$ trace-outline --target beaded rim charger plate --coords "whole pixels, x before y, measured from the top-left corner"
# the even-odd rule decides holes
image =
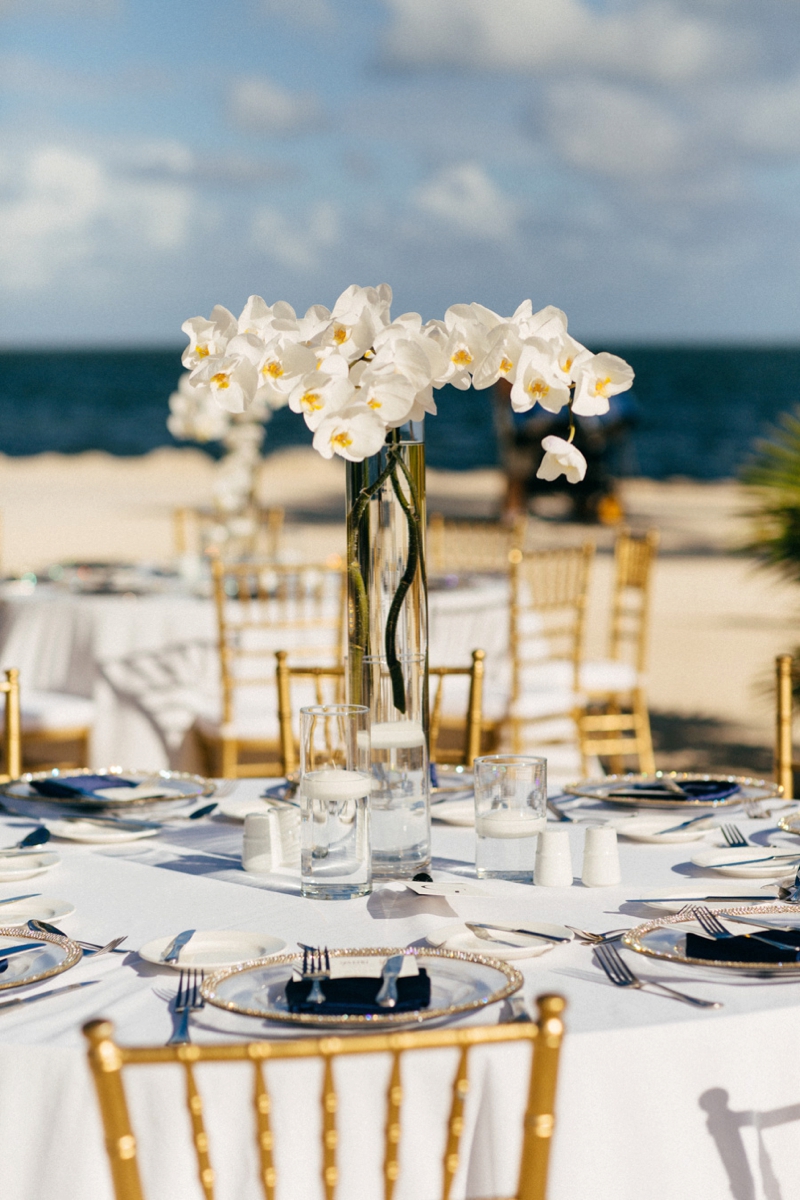
[[[611,775],[596,779],[585,780],[566,786],[564,790],[570,794],[600,800],[612,804],[639,808],[680,809],[713,809],[773,798],[781,794],[779,786],[771,781],[751,777],[683,772],[656,772],[652,774],[635,774]],[[645,794],[641,796],[620,797],[608,795],[614,790],[636,784],[649,784],[658,785],[666,778],[679,785],[685,782],[716,782],[722,784],[737,784],[738,790],[735,794],[719,800],[675,796],[673,800],[665,796],[649,797]]]
[[[800,976],[800,962],[767,963],[704,959],[688,956],[685,951],[686,916],[677,914],[642,924],[628,931],[622,938],[622,945],[642,955],[679,964],[744,975],[775,978]],[[756,917],[759,921],[784,913],[798,917],[798,905],[776,903],[768,908],[764,906],[741,906],[715,907],[715,915],[724,920],[726,914]],[[750,925],[736,925],[731,921],[731,932],[740,934],[761,932]]]
[[[402,953],[414,955],[428,972],[431,982],[431,1005],[427,1008],[410,1011],[373,1014],[334,1015],[289,1012],[283,991],[295,967],[302,966],[302,954],[293,953],[245,963],[216,972],[202,983],[202,994],[211,1004],[228,1011],[272,1021],[312,1026],[348,1028],[381,1028],[440,1020],[484,1008],[513,994],[522,987],[523,977],[515,968],[495,958],[474,953],[421,947],[410,948],[330,949],[329,956],[338,958],[374,956],[384,959]]]
[[[89,768],[55,769],[48,771],[26,772],[17,779],[3,785],[0,790],[9,797],[55,805],[93,809],[127,809],[169,803],[182,802],[214,794],[216,782],[192,773],[167,770],[150,771],[128,770],[116,765],[111,767]],[[114,800],[98,796],[80,795],[69,797],[56,797],[39,795],[30,785],[34,782],[49,780],[69,779],[99,775],[115,776],[141,784],[163,785],[172,795],[160,798],[147,798],[127,800]]]
[[[800,811],[785,815],[779,818],[777,822],[778,827],[785,832],[795,835],[800,836]]]
[[[25,926],[3,925],[0,929],[0,955],[5,947],[25,943],[42,943],[40,948],[11,956],[7,959],[8,967],[0,976],[0,991],[35,983],[63,972],[76,965],[82,959],[82,950],[75,942],[46,932],[33,932]]]

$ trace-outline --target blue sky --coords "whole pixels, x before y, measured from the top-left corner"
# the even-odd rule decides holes
[[[525,297],[565,307],[576,335],[589,340],[797,340],[800,335],[800,1],[789,0],[291,0],[0,0],[0,346],[181,343],[180,322],[221,302],[238,312],[251,292],[305,306],[332,302],[349,283],[392,283],[395,310],[439,316],[450,303],[475,299],[508,313]]]

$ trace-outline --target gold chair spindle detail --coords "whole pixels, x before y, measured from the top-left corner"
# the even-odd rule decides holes
[[[0,684],[0,692],[5,693],[4,734],[4,756],[5,774],[0,776],[0,782],[8,782],[19,777],[22,772],[19,672],[18,668],[8,668],[5,672],[5,678]]]
[[[797,675],[794,658],[789,653],[776,657],[776,727],[775,778],[785,798],[789,799],[794,797],[794,771],[799,765],[794,761],[792,729],[793,717],[793,688]]]
[[[196,1166],[205,1200],[214,1200],[214,1175],[200,1097],[193,1069],[198,1062],[250,1063],[255,1071],[253,1091],[260,1182],[264,1200],[275,1200],[277,1181],[271,1113],[272,1105],[262,1067],[269,1060],[322,1058],[321,1118],[322,1182],[326,1200],[336,1200],[339,1177],[337,1161],[339,1134],[337,1127],[338,1098],[334,1078],[334,1060],[346,1055],[392,1054],[392,1067],[387,1091],[384,1157],[384,1200],[392,1200],[400,1169],[403,1056],[417,1051],[448,1047],[460,1050],[447,1122],[445,1150],[442,1165],[442,1200],[448,1200],[457,1171],[464,1125],[464,1108],[469,1094],[468,1055],[472,1046],[514,1042],[530,1042],[532,1056],[525,1113],[518,1185],[513,1200],[545,1200],[550,1147],[554,1126],[554,1109],[565,1000],[559,995],[544,995],[537,999],[538,1014],[536,1022],[367,1034],[347,1038],[329,1037],[198,1046],[119,1047],[113,1039],[113,1025],[107,1020],[95,1020],[84,1026],[90,1065],[99,1102],[116,1200],[145,1200],[137,1163],[137,1145],[129,1115],[123,1081],[123,1068],[147,1064],[183,1064],[186,1081],[186,1103],[192,1126]]]
[[[429,675],[439,680],[430,714],[429,744],[431,761],[439,763],[454,763],[471,767],[474,759],[480,755],[483,726],[483,690],[485,670],[485,651],[476,648],[471,654],[472,664],[468,667],[429,667]],[[470,681],[462,748],[442,749],[439,745],[442,728],[452,729],[454,724],[451,718],[442,715],[444,680],[449,676],[468,676]]]

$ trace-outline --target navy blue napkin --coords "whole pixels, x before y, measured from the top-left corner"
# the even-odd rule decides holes
[[[61,799],[92,797],[96,791],[113,787],[138,787],[136,782],[113,775],[82,775],[73,777],[64,777],[32,781],[30,787],[42,796]]]
[[[662,798],[679,803],[683,800],[701,800],[711,804],[728,798],[738,793],[740,789],[738,784],[720,780],[696,780],[694,781],[683,781],[678,784],[686,794],[685,798],[661,785],[657,781],[649,783],[637,782],[614,789],[607,794],[610,800],[616,796],[632,798],[639,794],[644,798]]]
[[[321,987],[325,1000],[322,1004],[308,1003],[308,997],[314,982],[308,979],[287,981],[285,992],[289,1012],[306,1013],[317,1013],[321,1015],[348,1015],[383,1014],[418,1010],[430,1006],[430,980],[426,970],[420,967],[418,975],[396,979],[398,1003],[391,1009],[379,1006],[375,1001],[382,984],[381,978],[354,977],[321,980]]]
[[[778,946],[773,947],[751,937],[739,936],[728,939],[711,940],[693,933],[686,933],[686,953],[688,957],[712,961],[775,963],[794,963],[799,961],[800,951],[800,930],[791,932],[759,930],[759,938],[774,940],[797,947],[797,952],[793,955],[791,951]]]

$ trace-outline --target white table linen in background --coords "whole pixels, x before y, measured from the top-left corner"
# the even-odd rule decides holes
[[[549,1200],[616,1200],[646,1196],[650,1200],[800,1200],[800,1071],[800,983],[738,982],[627,956],[638,968],[699,996],[725,1001],[723,1011],[697,1011],[657,995],[614,989],[594,964],[590,947],[573,944],[515,964],[524,972],[526,999],[555,990],[569,999]],[[56,844],[63,863],[28,886],[0,884],[0,898],[28,890],[70,900],[78,907],[64,929],[101,942],[126,932],[132,947],[185,928],[251,930],[327,946],[405,946],[453,919],[567,922],[598,931],[626,922],[618,907],[645,887],[677,885],[704,876],[686,864],[688,847],[620,844],[624,887],[605,889],[541,889],[504,881],[479,881],[487,897],[432,898],[382,887],[366,898],[339,903],[302,900],[292,879],[277,883],[246,876],[238,865],[242,826],[214,819],[169,829],[154,839],[111,848]],[[19,1011],[0,1012],[0,1160],[3,1164],[3,1195],[23,1200],[111,1200],[110,1184],[80,1026],[94,1016],[110,1016],[123,1044],[163,1043],[172,1031],[166,1004],[155,989],[174,990],[178,979],[135,958],[115,955],[84,963],[40,989],[82,979],[100,979],[96,987]],[[524,1072],[517,1047],[476,1055],[467,1108],[462,1168],[453,1195],[511,1194]],[[318,1146],[319,1068],[312,1063],[269,1066],[283,1182],[279,1200],[317,1200],[320,1195]],[[186,1141],[171,1150],[167,1137],[181,1100],[181,1083],[138,1068],[128,1074],[150,1200],[195,1200],[199,1197]],[[383,1066],[351,1060],[337,1068],[358,1086],[340,1110],[343,1179],[340,1200],[372,1200],[380,1193]],[[234,1100],[231,1068],[207,1067],[202,1074],[220,1200],[255,1199],[249,1094]],[[454,1058],[445,1054],[408,1066],[402,1126],[409,1141],[421,1130],[424,1148],[396,1200],[425,1200],[439,1193],[438,1118],[448,1107]],[[434,873],[459,878],[471,875],[473,831],[434,826]],[[224,1040],[234,1029],[242,1036],[286,1036],[287,1030],[206,1008],[193,1022],[195,1040]],[[10,845],[31,823],[3,817],[1,840]],[[583,829],[569,828],[576,871],[581,861]],[[244,798],[260,789],[261,781],[241,781],[235,794]],[[179,1166],[189,1162],[188,1183],[178,1186]],[[499,1006],[469,1020],[497,1020]],[[766,826],[736,818],[748,833]]]
[[[178,595],[140,596],[73,595],[44,585],[28,596],[0,596],[0,665],[20,667],[22,689],[68,693],[96,700],[97,714],[91,740],[91,766],[121,764],[128,767],[200,769],[190,732],[197,717],[217,718],[221,709],[216,619],[212,600]],[[431,593],[429,600],[431,662],[443,665],[469,665],[473,648],[483,648],[487,655],[487,716],[502,716],[507,695],[507,585],[502,581],[486,581],[471,587]],[[445,711],[464,711],[466,692],[457,679],[446,682]],[[266,711],[265,737],[272,733],[266,722],[274,711],[274,699]],[[284,630],[275,648],[289,648]]]

